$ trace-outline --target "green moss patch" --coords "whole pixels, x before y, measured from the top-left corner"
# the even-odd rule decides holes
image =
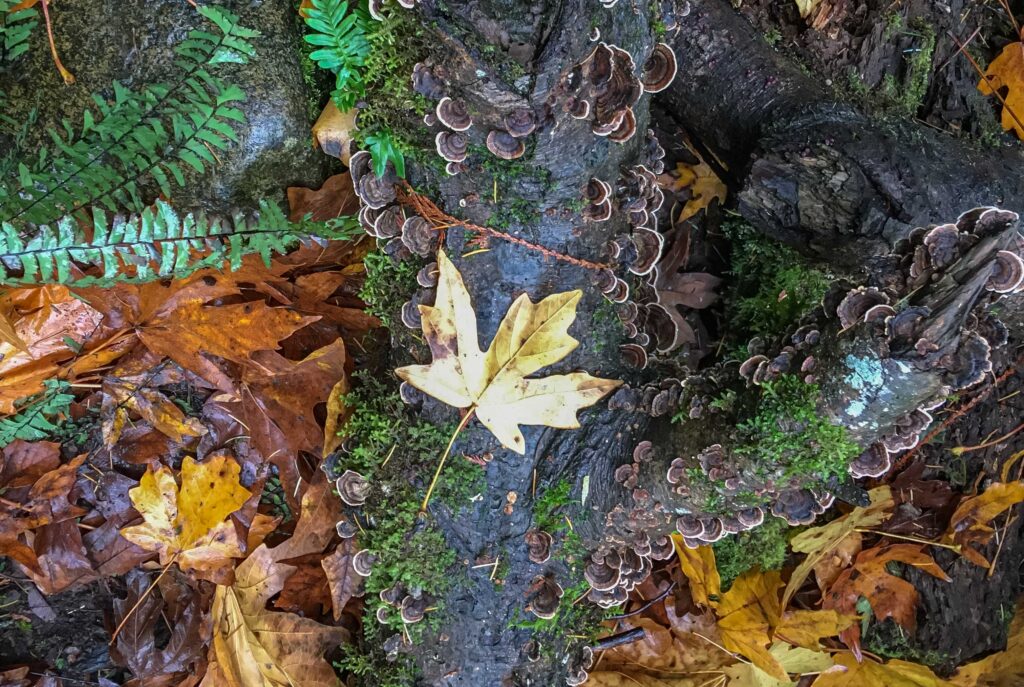
[[[735,579],[748,570],[757,567],[764,571],[780,569],[785,561],[787,546],[787,533],[789,529],[786,522],[780,518],[770,517],[760,526],[754,529],[729,536],[713,544],[717,568],[721,579],[723,591],[727,591]]]

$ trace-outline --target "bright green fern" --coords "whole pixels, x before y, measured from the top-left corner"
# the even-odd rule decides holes
[[[310,54],[310,58],[321,68],[334,73],[336,77],[336,87],[331,96],[341,111],[347,111],[354,107],[358,99],[365,96],[365,79],[362,71],[371,49],[367,38],[367,28],[371,20],[365,8],[350,4],[347,0],[311,0],[311,5],[306,11],[305,22],[313,32],[304,37],[305,41],[319,48]]]
[[[15,440],[36,441],[48,438],[58,427],[50,420],[65,418],[69,415],[70,404],[75,398],[69,393],[70,387],[67,381],[52,379],[44,380],[44,389],[39,393],[21,400],[16,404],[19,410],[14,414],[0,419],[0,447],[5,447]]]
[[[43,225],[29,241],[23,240],[9,223],[4,223],[0,232],[0,284],[73,283],[78,286],[107,285],[117,282],[143,282],[161,278],[182,278],[200,269],[220,266],[226,261],[236,270],[245,254],[259,254],[268,264],[272,253],[284,253],[304,238],[352,239],[359,231],[353,218],[342,218],[331,223],[290,222],[277,204],[264,201],[255,215],[236,214],[233,218],[208,217],[200,212],[180,216],[167,202],[157,201],[154,206],[128,216],[116,215],[111,220],[103,209],[92,209],[91,239],[85,239],[76,222],[69,217],[62,218],[54,228]],[[77,265],[101,266],[103,274],[85,275]]]
[[[38,24],[38,12],[33,8],[22,9],[11,12],[12,8],[19,4],[21,0],[0,0],[0,64],[9,63],[27,51],[29,46],[28,40],[32,32]]]

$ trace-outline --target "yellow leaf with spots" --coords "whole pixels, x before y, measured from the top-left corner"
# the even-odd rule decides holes
[[[420,305],[423,331],[433,356],[432,364],[402,367],[395,371],[402,380],[449,405],[474,413],[504,446],[521,454],[525,454],[525,440],[518,425],[542,425],[557,428],[578,428],[577,411],[593,404],[620,385],[620,381],[597,378],[582,372],[536,378],[526,377],[563,359],[580,344],[567,333],[576,316],[576,307],[583,293],[579,290],[551,295],[534,304],[526,294],[520,295],[509,308],[486,352],[480,350],[475,312],[461,275],[444,253],[438,251],[439,279],[434,306]]]
[[[989,568],[990,564],[977,548],[985,546],[995,533],[995,529],[989,524],[996,517],[1024,500],[1024,482],[1012,481],[991,484],[982,494],[965,498],[959,504],[950,521],[948,529],[943,538],[944,542],[961,546],[961,553],[969,560],[982,567]]]
[[[788,680],[787,672],[779,661],[769,650],[772,635],[781,615],[778,591],[782,585],[780,573],[776,571],[762,572],[756,568],[746,572],[734,581],[730,590],[723,595],[716,611],[718,617],[723,646],[727,649],[741,654],[770,676],[780,681]]]
[[[717,570],[715,556],[711,545],[691,549],[683,544],[681,535],[675,534],[671,536],[678,555],[681,570],[688,579],[692,598],[697,604],[707,607],[715,606],[721,593],[721,583],[720,576]]]
[[[159,552],[161,566],[176,562],[182,570],[192,571],[199,577],[217,582],[230,578],[232,558],[243,556],[242,544],[233,523],[224,519],[236,511],[252,496],[239,482],[240,466],[228,455],[216,455],[201,464],[187,456],[182,463],[180,489],[170,469],[149,470],[143,475],[138,486],[128,491],[132,503],[142,516],[143,524],[122,528],[121,533],[124,538],[144,549]]]
[[[938,677],[927,667],[913,663],[893,659],[884,664],[866,658],[860,663],[851,653],[841,653],[834,657],[836,665],[820,674],[814,683],[814,687],[951,687],[951,683]]]
[[[792,647],[784,643],[774,643],[769,652],[779,663],[787,673],[798,676],[819,673],[833,666],[833,661],[827,653]],[[725,676],[729,678],[728,687],[794,687],[797,683],[789,679],[779,680],[750,663],[738,663],[723,669]]]

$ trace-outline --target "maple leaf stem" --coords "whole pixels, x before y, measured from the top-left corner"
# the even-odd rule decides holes
[[[855,528],[856,532],[873,534],[891,538],[944,548],[948,549],[957,553],[961,551],[961,545],[952,545],[923,539],[919,538],[874,530],[867,528]]]
[[[154,581],[149,585],[145,591],[125,615],[113,633],[109,645],[113,646],[116,641],[119,634],[127,622],[132,616],[175,562],[178,556],[176,552]]]
[[[455,441],[472,418],[475,412],[475,406],[471,406],[466,413],[455,430],[449,441],[445,450],[440,459],[439,463],[420,508],[419,513],[419,517],[425,517],[430,499],[439,479],[441,472]]]

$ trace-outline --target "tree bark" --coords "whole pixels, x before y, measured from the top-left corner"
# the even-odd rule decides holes
[[[474,123],[464,134],[473,149],[465,171],[450,177],[425,164],[413,170],[410,181],[467,225],[487,225],[510,207],[527,207],[503,231],[544,251],[492,236],[480,247],[480,232],[452,225],[445,233],[445,249],[466,278],[484,343],[490,340],[512,300],[525,291],[535,301],[557,291],[584,291],[572,332],[582,344],[563,361],[542,373],[560,373],[577,369],[627,382],[627,388],[583,415],[580,430],[526,429],[526,456],[502,449],[484,429],[470,424],[455,450],[468,455],[492,454],[483,501],[456,515],[435,504],[431,512],[464,565],[443,608],[440,632],[422,645],[405,648],[420,669],[423,684],[463,687],[565,684],[567,674],[579,673],[587,644],[565,626],[535,633],[517,627],[542,575],[569,589],[585,562],[569,555],[538,565],[529,561],[524,534],[534,526],[534,503],[561,478],[573,483],[572,527],[599,557],[658,547],[661,536],[699,521],[701,531],[688,537],[695,544],[735,527],[740,511],[768,510],[804,523],[829,501],[821,475],[792,474],[788,463],[737,451],[745,441],[734,427],[755,414],[761,389],[744,383],[734,363],[690,377],[678,357],[658,357],[653,338],[640,368],[625,363],[620,345],[631,343],[618,323],[608,324],[601,286],[609,272],[581,266],[579,260],[602,263],[631,286],[630,299],[641,310],[656,298],[655,275],[628,274],[642,256],[634,249],[621,250],[619,262],[607,247],[644,233],[621,207],[633,199],[634,165],[656,165],[656,146],[646,137],[650,94],[644,94],[631,107],[638,133],[621,145],[593,133],[590,119],[571,117],[565,101],[575,94],[588,69],[577,70],[597,46],[586,30],[597,27],[601,40],[628,51],[639,73],[655,43],[646,3],[621,2],[612,10],[588,0],[548,0],[528,7],[515,0],[424,0],[417,7],[438,48],[426,63],[439,93],[465,101]],[[1024,199],[1024,186],[1001,166],[1020,157],[1003,151],[985,155],[904,124],[882,130],[828,96],[771,52],[722,1],[695,3],[672,40],[681,75],[662,97],[674,115],[728,166],[731,182],[740,187],[739,210],[763,231],[840,267],[862,267],[899,237],[917,240],[901,256],[872,259],[874,286],[920,315],[895,334],[879,322],[839,322],[835,311],[848,291],[837,290],[829,307],[808,315],[803,335],[813,330],[817,344],[800,339],[791,353],[777,346],[766,357],[790,356],[781,372],[797,373],[809,356],[820,392],[816,409],[866,452],[885,439],[910,441],[922,408],[928,408],[968,375],[981,337],[995,339],[980,316],[997,251],[1012,248],[1017,225],[1000,214],[957,247],[956,262],[926,264],[923,275],[908,273],[913,250],[920,245],[913,225],[954,220],[965,208]],[[497,160],[483,148],[491,131],[505,131],[505,117],[522,108],[537,114],[538,128],[527,139],[526,154],[510,165]],[[611,184],[615,210],[607,221],[588,221],[576,209],[592,177]],[[499,551],[510,567],[502,586],[490,581],[491,569],[473,569],[475,560]],[[731,389],[738,398],[734,412],[693,412]],[[715,479],[691,482],[679,470],[719,470]],[[626,573],[636,577],[649,570],[651,551],[639,555],[646,562]],[[666,419],[677,410],[695,417],[678,425]],[[423,412],[443,417],[447,410],[426,402]],[[858,458],[863,470],[878,470],[871,456]],[[589,592],[591,598],[612,600],[617,591]],[[513,61],[526,73],[517,79],[506,75]],[[429,303],[429,289],[410,296]],[[720,444],[714,461],[706,457],[709,447]]]
[[[723,0],[695,3],[672,40],[682,75],[662,97],[662,104],[691,134],[713,151],[728,167],[727,177],[738,192],[738,209],[754,227],[832,265],[856,269],[867,255],[882,253],[916,226],[951,220],[970,207],[993,205],[1020,212],[1024,207],[1024,180],[1010,170],[1020,169],[1024,158],[1019,148],[982,149],[914,122],[872,120],[831,96],[826,89],[769,47],[757,32]]]

